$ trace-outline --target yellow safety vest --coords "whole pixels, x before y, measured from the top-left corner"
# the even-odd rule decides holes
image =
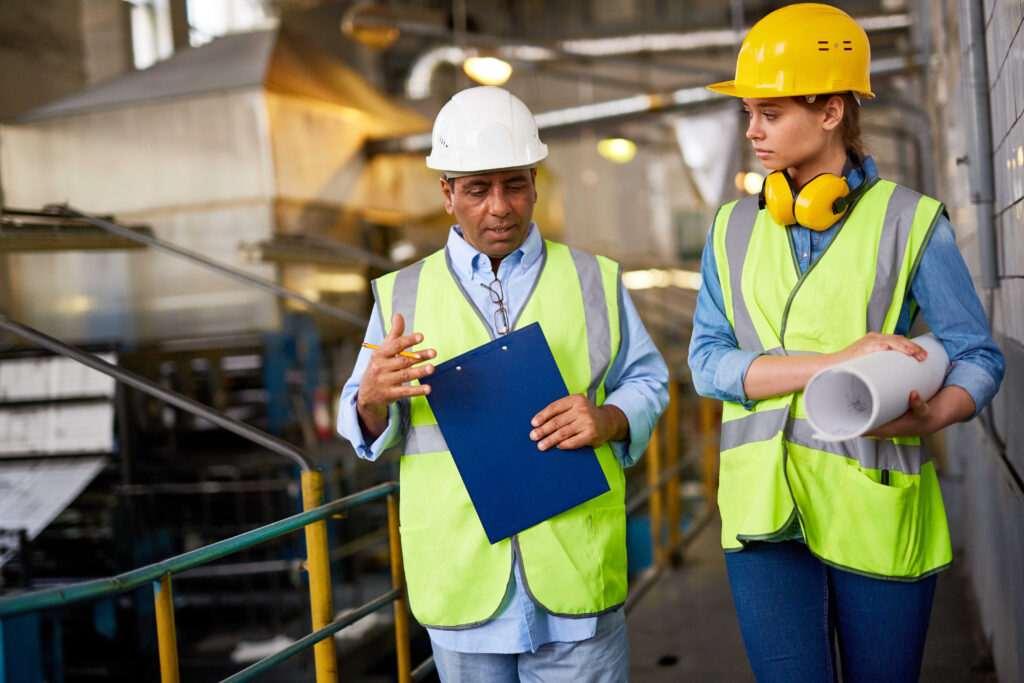
[[[828,564],[865,575],[912,581],[945,568],[952,559],[947,524],[934,467],[918,438],[883,440],[865,437],[837,443],[819,441],[806,420],[802,391],[758,401],[753,412],[730,401],[723,406],[719,502],[723,522],[722,543],[727,552],[742,550],[746,541],[776,538],[797,518],[810,551]],[[741,348],[781,356],[839,351],[871,331],[892,334],[920,259],[943,208],[939,202],[892,183],[875,179],[818,258],[801,274],[788,230],[774,223],[752,196],[722,207],[713,223],[713,245],[726,313]]]
[[[489,621],[499,609],[512,576],[513,543],[529,595],[552,614],[571,616],[594,615],[617,608],[624,602],[627,588],[625,539],[624,472],[607,443],[595,450],[610,487],[608,492],[499,543],[490,545],[425,397],[413,397],[408,406],[410,421],[403,448],[400,471],[401,538],[411,609],[421,623],[435,628],[464,629]],[[547,241],[539,279],[512,328],[516,329],[539,321],[570,393],[583,393],[599,406],[605,399],[604,378],[620,347],[620,269],[615,262]],[[437,364],[491,340],[490,311],[479,312],[460,286],[444,249],[417,263],[374,281],[373,289],[385,332],[394,313],[403,313],[406,331],[423,333],[425,347],[437,350]]]

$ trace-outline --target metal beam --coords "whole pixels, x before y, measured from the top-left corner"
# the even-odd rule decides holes
[[[160,240],[154,237],[137,233],[109,221],[83,213],[66,205],[55,204],[46,207],[57,215],[67,216],[82,219],[97,227],[127,239],[142,243],[155,249],[192,262],[203,267],[262,290],[296,301],[310,309],[329,316],[341,319],[360,327],[365,327],[368,320],[336,307],[312,300],[290,289],[281,286],[271,281],[216,261],[191,250]]]

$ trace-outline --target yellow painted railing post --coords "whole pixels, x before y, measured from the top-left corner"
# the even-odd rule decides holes
[[[387,499],[388,525],[392,580],[393,588],[402,588],[402,595],[394,601],[395,635],[398,677],[399,683],[411,683],[411,670],[409,613],[404,572],[404,565],[400,540],[398,507],[394,495],[389,495]]]
[[[666,467],[673,472],[667,483],[666,501],[669,530],[668,535],[668,549],[674,549],[679,545],[680,507],[680,475],[677,469],[679,458],[679,421],[678,384],[675,380],[669,382],[669,402],[666,415]]]
[[[650,528],[652,547],[652,561],[655,566],[660,567],[664,566],[662,545],[662,492],[658,484],[661,473],[660,448],[657,423],[655,425],[647,449],[647,477],[651,492],[648,503],[650,520]]]
[[[162,683],[179,683],[179,676],[178,657],[173,603],[170,575],[153,582],[156,617],[159,658]]]
[[[326,520],[321,520],[307,525],[305,531],[311,614],[313,632],[323,628],[333,620],[333,602],[331,586]],[[314,653],[317,683],[336,683],[338,679],[338,671],[334,637],[329,637],[314,644]],[[301,478],[304,512],[320,506],[323,501],[323,479],[321,471],[302,471]]]
[[[715,437],[715,409],[714,400],[702,396],[700,404],[700,416],[701,432],[704,443],[703,460],[703,479],[706,499],[708,504],[712,504],[717,500],[718,466],[717,458],[718,454],[717,441]]]

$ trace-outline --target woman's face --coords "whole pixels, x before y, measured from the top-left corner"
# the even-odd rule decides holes
[[[746,136],[751,142],[756,155],[766,169],[773,171],[788,169],[814,168],[835,153],[834,146],[837,142],[835,128],[842,119],[843,106],[841,97],[833,97],[821,109],[804,106],[791,97],[773,98],[743,98],[743,108],[749,119]],[[838,117],[836,111],[835,102],[838,102]]]

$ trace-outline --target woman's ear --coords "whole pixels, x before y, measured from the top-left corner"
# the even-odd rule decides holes
[[[840,95],[831,95],[821,111],[823,117],[822,124],[824,129],[828,131],[834,130],[841,123],[843,119],[845,108],[845,103],[843,99]]]

